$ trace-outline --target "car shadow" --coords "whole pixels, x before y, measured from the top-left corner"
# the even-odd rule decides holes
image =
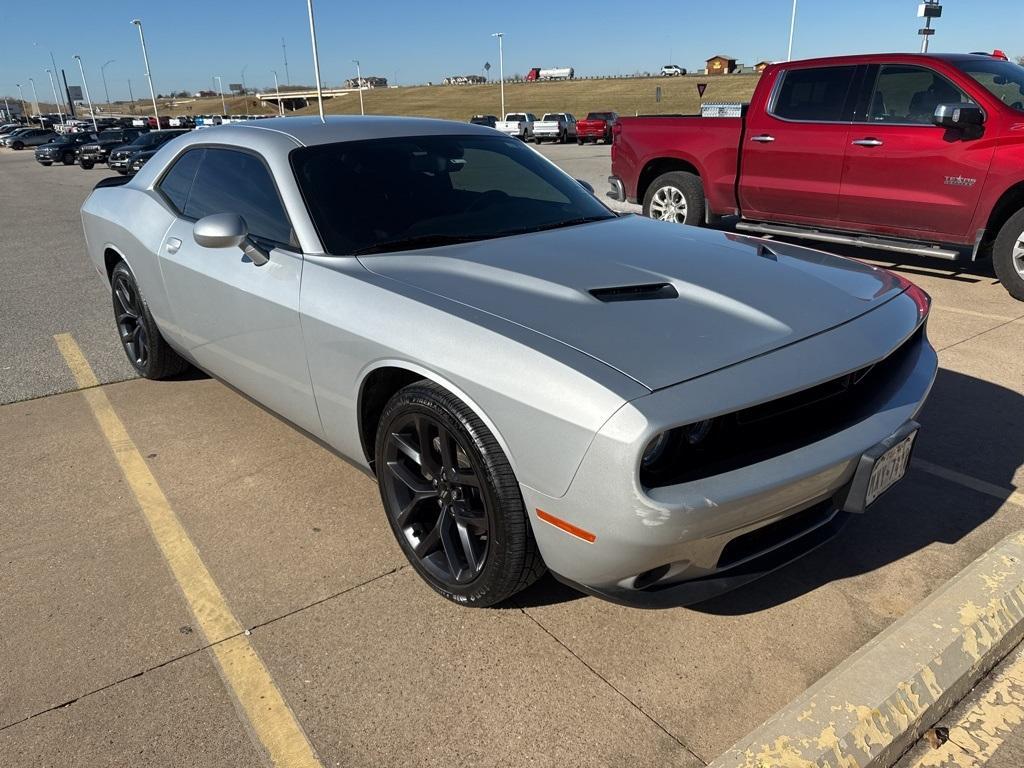
[[[734,616],[759,612],[779,605],[831,583],[879,570],[935,543],[955,544],[996,515],[1013,488],[1015,475],[1024,462],[1024,395],[984,380],[946,369],[939,369],[930,399],[918,419],[923,424],[914,455],[919,465],[912,468],[907,477],[863,515],[855,515],[837,536],[809,554],[754,582],[698,604],[677,606],[703,613]],[[508,602],[509,608],[531,608],[569,602],[586,596],[547,575]],[[919,468],[922,461],[971,476],[1008,492],[1004,498],[988,495],[933,476]]]

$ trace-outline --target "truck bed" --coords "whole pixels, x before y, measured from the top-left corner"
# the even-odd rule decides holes
[[[637,199],[637,188],[642,188],[660,173],[656,164],[642,175],[641,172],[652,159],[669,157],[689,163],[704,180],[705,192],[712,210],[720,211],[737,208],[735,187],[738,171],[739,150],[745,127],[743,118],[709,118],[697,116],[666,115],[661,116],[621,117],[619,123],[628,135],[629,142],[614,142],[612,149],[612,173],[626,183],[626,197],[632,202],[643,202]]]

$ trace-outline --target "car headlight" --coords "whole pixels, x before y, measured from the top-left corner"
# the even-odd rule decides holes
[[[715,432],[716,419],[707,419],[671,429],[654,436],[648,443],[641,457],[640,467],[641,481],[645,484],[654,476],[658,476],[683,462],[701,456],[702,450]]]

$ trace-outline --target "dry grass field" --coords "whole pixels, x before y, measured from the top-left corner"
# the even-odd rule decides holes
[[[506,108],[510,111],[531,111],[539,117],[546,111],[568,111],[582,118],[590,111],[614,110],[621,114],[696,113],[701,102],[733,102],[749,100],[758,79],[757,75],[734,75],[730,76],[691,76],[671,78],[641,78],[505,84]],[[500,110],[499,86],[495,83],[475,86],[415,86],[364,91],[365,110],[369,114],[382,114],[435,117],[464,121],[474,114],[497,114]],[[160,104],[162,112],[173,115],[221,113],[221,100],[216,98]],[[331,114],[359,114],[358,94],[352,93],[325,101],[325,111]],[[245,103],[241,97],[226,98],[228,113],[245,114]],[[250,98],[250,114],[274,114],[275,108]],[[314,101],[307,108],[290,114],[315,114],[317,109]],[[703,99],[698,98],[697,82],[709,83]],[[150,106],[141,100],[136,103],[136,113],[145,114]],[[129,109],[127,103],[114,104],[116,110],[127,113]],[[657,103],[655,94],[658,87],[662,88],[662,101]]]

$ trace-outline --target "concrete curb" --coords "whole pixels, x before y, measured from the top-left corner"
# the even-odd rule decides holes
[[[889,768],[918,739],[923,731],[935,723],[1024,637],[1024,530],[1008,536],[937,590],[909,614],[901,618],[710,764],[709,768]]]

